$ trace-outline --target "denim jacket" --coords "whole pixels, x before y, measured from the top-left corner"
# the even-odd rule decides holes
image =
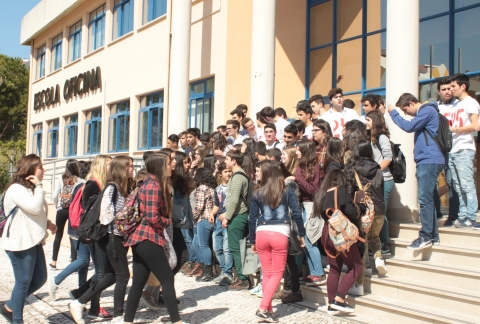
[[[256,232],[257,226],[266,225],[283,225],[291,223],[289,213],[289,209],[291,210],[292,216],[296,223],[301,237],[305,236],[305,229],[303,223],[302,213],[296,196],[293,190],[290,186],[287,186],[287,190],[283,191],[282,198],[280,205],[274,209],[271,209],[270,205],[265,205],[262,198],[258,194],[254,194],[251,199],[250,205],[249,222],[250,240],[251,244],[254,244],[256,239]]]
[[[182,195],[181,191],[179,190],[174,190],[173,201],[173,203],[177,205],[182,207],[184,215],[190,219],[192,224],[193,222],[193,214],[189,195]]]

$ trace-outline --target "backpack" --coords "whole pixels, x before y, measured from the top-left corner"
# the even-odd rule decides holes
[[[69,221],[72,228],[76,230],[79,227],[80,223],[81,215],[82,215],[84,211],[81,205],[81,202],[83,194],[83,189],[85,184],[82,183],[76,187],[73,193],[73,197],[69,207]]]
[[[337,200],[337,193],[338,187],[335,187],[334,197],[335,205],[335,209],[330,208],[326,210],[326,214],[328,218],[328,236],[332,242],[337,252],[335,256],[330,255],[330,254],[326,248],[325,251],[329,257],[336,258],[341,253],[346,256],[346,252],[348,252],[351,246],[358,241],[365,242],[365,241],[359,234],[358,228],[346,217],[338,207]],[[323,246],[326,246],[325,242]],[[327,239],[325,236],[325,240]]]
[[[106,189],[111,185],[114,187],[113,193],[112,200],[115,206],[117,195],[117,187],[113,184],[108,184],[102,191],[98,193],[94,196],[89,199],[88,205],[81,216],[80,224],[77,230],[79,239],[83,244],[93,243],[97,242],[107,234],[107,225],[102,225],[99,220],[99,218],[101,207],[101,203],[103,195]]]
[[[132,233],[143,218],[139,211],[139,202],[138,197],[139,187],[137,187],[129,194],[125,200],[125,203],[121,210],[116,214],[114,220],[115,226],[120,234],[127,236]]]
[[[435,138],[429,130],[425,128],[423,134],[424,132],[425,141],[427,146],[429,145],[428,142],[427,133],[434,141],[445,157],[451,151],[453,144],[453,139],[448,120],[445,116],[437,112],[439,119],[439,124],[437,132],[437,136]]]
[[[63,209],[69,209],[69,207],[72,201],[72,194],[74,186],[75,185],[64,185],[64,186],[61,191],[60,196],[60,204]]]
[[[8,215],[5,214],[4,200],[5,192],[1,194],[0,199],[0,237],[3,236],[3,232],[7,221],[11,217],[13,218],[16,214],[18,210],[19,206],[16,206],[12,209]],[[10,236],[9,235],[9,230],[7,230],[7,234],[6,237]]]
[[[358,175],[355,170],[355,176],[357,184],[360,190],[355,193],[355,200],[354,198],[355,203],[363,203],[366,208],[365,214],[361,218],[361,224],[362,230],[366,235],[370,231],[372,226],[375,214],[373,201],[369,195],[368,195],[367,191],[371,184],[368,183],[363,187]],[[359,195],[360,199],[357,200],[357,194]]]
[[[390,144],[392,153],[392,160],[389,165],[389,169],[392,175],[393,179],[395,183],[404,183],[406,179],[406,160],[404,155],[400,148],[401,144],[396,144],[391,141],[390,140]],[[377,144],[381,152],[381,148],[379,144],[379,139],[377,139]]]

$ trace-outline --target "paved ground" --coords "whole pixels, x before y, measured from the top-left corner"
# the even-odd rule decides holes
[[[235,292],[229,291],[212,283],[197,283],[191,278],[178,274],[176,278],[176,290],[180,301],[180,311],[183,321],[194,324],[199,323],[258,323],[254,315],[260,301],[258,297],[249,295],[248,291]],[[61,324],[74,323],[68,310],[68,304],[71,300],[68,295],[69,290],[76,288],[77,282],[77,275],[73,274],[60,285],[57,294],[57,300],[52,301],[48,295],[46,284],[33,295],[27,298],[27,304],[24,311],[24,317],[25,323],[50,323]],[[284,305],[274,300],[274,311],[281,323],[353,323],[341,317],[328,316],[325,311],[317,310],[294,304]],[[14,283],[13,273],[9,259],[4,251],[0,249],[0,271],[1,275],[0,288],[0,303],[2,304],[9,299]],[[149,311],[140,304],[135,319],[135,323],[161,323],[167,314],[166,309],[157,312]],[[110,312],[113,310],[113,286],[102,294],[101,305]],[[59,257],[58,268],[62,269],[67,265],[69,256],[69,249],[61,247]],[[51,259],[52,244],[48,243],[44,246],[47,262]],[[8,322],[0,315],[0,324]]]

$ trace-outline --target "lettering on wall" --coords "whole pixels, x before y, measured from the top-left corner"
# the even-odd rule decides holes
[[[64,84],[63,93],[63,97],[67,103],[73,97],[75,97],[101,88],[101,68],[96,66],[96,69],[92,69],[66,80]],[[34,110],[36,110],[60,103],[60,87],[58,84],[54,87],[48,88],[39,92],[34,95]]]

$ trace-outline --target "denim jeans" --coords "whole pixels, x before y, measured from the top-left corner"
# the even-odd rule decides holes
[[[85,284],[88,272],[88,268],[90,259],[90,254],[88,246],[76,240],[71,240],[76,248],[78,243],[77,255],[77,259],[71,263],[61,272],[57,275],[54,279],[56,285],[60,285],[69,275],[77,271],[78,271],[78,279],[79,281],[78,286],[80,287]]]
[[[210,224],[207,219],[205,219],[200,221],[194,225],[194,236],[193,243],[197,256],[197,261],[209,266],[212,265],[212,252],[210,248],[209,242],[212,235],[213,229],[213,224]]]
[[[305,243],[306,247],[304,248],[304,252],[306,257],[311,276],[323,276],[324,274],[323,266],[322,266],[320,253],[318,248],[316,245],[312,245],[307,235],[305,235]],[[304,202],[303,205],[304,206],[303,211],[303,219],[306,223],[307,217],[312,213],[313,202]]]
[[[395,184],[394,180],[389,180],[384,182],[384,200],[385,210],[384,221],[383,226],[380,233],[380,239],[382,244],[388,243],[389,233],[387,214],[388,204],[390,194],[393,189],[395,185]]]
[[[458,192],[457,192],[453,183],[452,175],[452,171],[449,165],[450,156],[449,155],[447,159],[447,163],[445,166],[446,183],[447,183],[449,190],[449,217],[454,218],[454,219],[458,218],[459,208],[459,197]]]
[[[189,257],[188,261],[193,261],[193,262],[197,261],[197,257],[195,249],[193,246],[193,228],[190,228],[186,229],[181,229],[189,255]]]
[[[452,173],[452,181],[455,189],[459,196],[459,204],[458,219],[462,221],[468,219],[474,223],[476,223],[476,213],[478,205],[476,190],[474,179],[474,167],[473,162],[475,155],[475,151],[467,149],[452,153],[450,153],[449,160],[449,168]]]
[[[10,300],[6,304],[6,306],[13,311],[13,323],[23,323],[23,311],[25,303],[27,297],[32,294],[44,285],[47,279],[47,271],[44,251],[42,245],[36,245],[26,250],[20,251],[6,251],[12,265],[15,281]]]
[[[228,233],[227,228],[223,228],[221,221],[217,218],[214,225],[214,231],[212,236],[213,238],[213,248],[220,265],[221,271],[225,274],[232,276],[233,260],[232,254],[230,252],[228,245]]]
[[[435,205],[434,204],[434,190],[436,190],[436,183],[439,174],[444,167],[444,164],[418,164],[416,170],[416,174],[418,186],[418,200],[420,207],[420,215],[421,229],[418,235],[426,240],[433,240],[437,241],[439,239]]]

